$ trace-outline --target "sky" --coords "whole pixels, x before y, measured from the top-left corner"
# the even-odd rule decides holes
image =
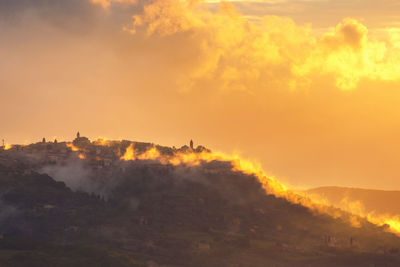
[[[136,0],[0,0],[0,90],[2,122],[0,129],[0,138],[11,144],[36,142],[42,139],[72,140],[78,130],[89,138],[129,139],[179,147],[188,143],[190,139],[215,151],[238,152],[245,157],[259,161],[267,173],[294,188],[304,188],[332,185],[393,190],[400,190],[400,108],[400,2],[393,0],[286,0],[224,1]]]

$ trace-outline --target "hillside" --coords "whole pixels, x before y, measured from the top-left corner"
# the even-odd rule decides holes
[[[363,220],[359,228],[352,227],[341,217],[335,218],[313,212],[304,207],[267,194],[255,176],[232,170],[232,163],[224,161],[203,162],[196,166],[164,164],[154,160],[142,159],[123,161],[112,155],[118,151],[115,146],[125,151],[130,143],[126,142],[102,147],[89,143],[79,148],[80,152],[65,148],[68,144],[56,144],[62,152],[56,157],[51,144],[38,144],[36,149],[27,147],[0,152],[0,266],[247,266],[400,266],[400,238]],[[96,157],[107,155],[114,161],[94,164],[90,157],[92,149],[100,149]],[[166,153],[177,153],[174,149],[163,148]],[[84,157],[78,157],[78,153],[84,153]],[[50,151],[53,158],[49,161]]]
[[[387,214],[395,216],[400,214],[400,206],[397,204],[400,203],[400,191],[388,191],[380,190],[362,189],[356,188],[334,187],[321,187],[319,188],[311,189],[306,192],[309,194],[315,194],[327,199],[329,202],[338,207],[344,206],[350,202],[360,202],[365,209],[366,212],[374,212],[378,214]]]

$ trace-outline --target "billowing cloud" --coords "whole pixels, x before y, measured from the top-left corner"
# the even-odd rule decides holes
[[[400,80],[399,68],[393,59],[399,58],[400,52],[390,41],[379,41],[368,35],[368,30],[362,23],[354,19],[345,19],[329,32],[320,37],[313,35],[310,26],[299,26],[290,19],[285,17],[265,16],[259,24],[250,22],[237,13],[234,7],[227,3],[221,3],[217,13],[210,12],[205,5],[198,4],[194,1],[163,0],[153,2],[144,6],[143,14],[135,15],[131,32],[135,33],[138,28],[145,27],[147,35],[157,34],[161,36],[179,36],[181,42],[178,46],[184,46],[188,45],[187,41],[196,43],[192,47],[200,60],[194,59],[196,66],[187,76],[186,84],[192,84],[201,79],[210,79],[221,84],[223,88],[235,88],[248,89],[250,84],[256,81],[258,87],[267,86],[271,81],[285,83],[291,87],[309,83],[315,75],[330,75],[334,77],[337,87],[341,89],[354,89],[361,79]]]
[[[306,76],[315,73],[323,73],[334,74],[337,87],[343,89],[352,89],[356,88],[361,79],[396,81],[400,79],[398,64],[395,63],[400,55],[400,52],[391,41],[380,41],[368,35],[368,31],[366,27],[356,20],[352,19],[344,19],[332,32],[324,34],[308,57],[302,65],[294,66],[294,70],[301,76]]]

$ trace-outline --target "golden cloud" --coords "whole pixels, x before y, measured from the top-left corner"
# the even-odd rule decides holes
[[[181,48],[190,45],[197,58],[192,58],[193,66],[182,71],[181,85],[187,89],[204,80],[211,80],[223,89],[235,89],[251,91],[256,87],[261,88],[278,83],[293,88],[308,86],[316,76],[332,76],[337,88],[344,89],[354,89],[362,79],[367,79],[391,81],[400,80],[400,68],[396,63],[399,58],[400,52],[397,39],[391,37],[383,41],[371,36],[365,26],[355,19],[345,19],[330,31],[321,36],[313,35],[311,25],[297,25],[291,18],[272,16],[265,16],[259,24],[247,20],[237,12],[232,4],[222,2],[215,13],[208,10],[206,4],[199,1],[157,0],[144,6],[143,14],[135,15],[130,31],[134,34],[140,29],[144,29],[148,36],[156,35],[166,38],[176,37],[181,41],[177,46]]]

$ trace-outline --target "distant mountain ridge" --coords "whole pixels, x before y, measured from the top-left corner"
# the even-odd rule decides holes
[[[369,189],[351,188],[331,186],[326,187],[322,187],[306,190],[307,194],[315,194],[327,199],[332,205],[340,207],[343,204],[343,200],[350,202],[354,202],[359,201],[364,207],[366,212],[375,212],[379,214],[400,215],[400,191],[390,191]]]

